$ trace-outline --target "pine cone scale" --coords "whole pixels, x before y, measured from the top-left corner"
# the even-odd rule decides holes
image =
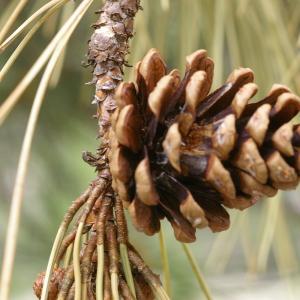
[[[151,168],[149,158],[147,153],[145,150],[145,157],[138,165],[135,172],[136,192],[137,195],[142,202],[147,205],[157,205],[159,202],[160,197],[156,190],[156,189],[152,176],[151,172]]]
[[[273,135],[271,139],[274,147],[275,148],[284,155],[289,156],[294,156],[294,151],[292,143],[293,131],[293,125],[290,123],[286,123],[277,129]]]
[[[208,224],[205,217],[204,212],[197,202],[196,202],[191,193],[188,189],[177,180],[173,177],[172,177],[165,173],[163,173],[155,180],[158,187],[163,193],[167,194],[170,199],[174,198],[173,202],[179,204],[179,209],[183,216],[190,222],[193,227],[202,227]]]
[[[118,109],[114,118],[113,133],[119,145],[111,153],[112,163],[128,169],[128,174],[114,166],[115,187],[118,193],[123,195],[134,223],[138,229],[152,235],[159,230],[160,220],[165,216],[172,225],[176,238],[184,242],[191,242],[195,240],[195,228],[210,227],[213,232],[227,229],[230,224],[229,216],[224,207],[242,209],[248,208],[264,196],[273,197],[279,189],[288,189],[297,187],[300,162],[299,151],[300,139],[299,126],[289,123],[300,110],[300,100],[287,88],[281,85],[274,85],[265,99],[255,103],[249,103],[259,89],[254,82],[254,74],[250,69],[240,68],[230,74],[226,83],[220,88],[209,94],[213,76],[213,61],[208,57],[205,50],[199,50],[187,57],[186,71],[182,80],[176,69],[167,74],[166,66],[157,50],[151,49],[145,57],[136,67],[137,73],[136,87],[131,83],[121,84],[116,93]],[[132,154],[134,163],[128,164],[122,162],[119,148],[128,149]]]

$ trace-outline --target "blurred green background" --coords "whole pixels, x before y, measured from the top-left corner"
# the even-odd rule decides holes
[[[232,69],[240,66],[251,67],[256,74],[255,81],[261,87],[258,97],[265,94],[274,82],[288,84],[293,91],[300,93],[300,0],[144,0],[136,21],[136,33],[128,63],[134,65],[151,46],[159,49],[170,67],[184,68],[185,56],[200,48],[205,48],[215,62],[215,87],[221,84]],[[84,150],[94,151],[98,145],[96,120],[92,118],[95,108],[91,104],[94,87],[84,84],[91,79],[91,70],[80,65],[86,60],[87,41],[92,32],[90,26],[97,18],[93,12],[101,6],[101,1],[95,1],[93,6],[86,15],[73,35],[68,46],[59,83],[49,90],[42,109],[32,151],[25,195],[13,282],[13,299],[33,299],[31,286],[37,274],[45,268],[55,234],[63,214],[72,200],[82,192],[95,175],[94,170],[82,161],[81,154]],[[246,212],[231,211],[232,225],[229,231],[213,235],[208,229],[198,231],[198,239],[191,247],[210,287],[215,299],[300,299],[300,272],[299,267],[300,251],[300,204],[298,191],[282,193],[277,198],[264,200]],[[11,197],[22,140],[38,79],[27,90],[20,102],[0,129],[0,250],[2,252]],[[58,29],[61,14],[59,13],[46,22],[0,84],[0,102],[4,100],[35,60]],[[202,294],[180,246],[174,239],[168,224],[164,224],[166,232],[172,279],[172,299],[202,299]],[[131,228],[131,238],[146,260],[157,272],[161,271],[158,236],[148,238]],[[28,1],[15,27],[46,1]],[[0,27],[17,1],[0,0]],[[2,66],[17,43],[0,55],[0,66]],[[133,68],[126,68],[126,78],[133,78]]]

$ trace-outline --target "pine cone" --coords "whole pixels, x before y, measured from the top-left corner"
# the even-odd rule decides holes
[[[245,67],[233,71],[224,85],[215,91],[209,94],[213,78],[213,60],[208,57],[205,50],[199,50],[187,57],[186,70],[182,81],[177,69],[167,73],[165,64],[157,50],[151,49],[141,62],[136,65],[137,75],[136,84],[124,82],[118,88],[116,94],[117,108],[112,119],[110,164],[114,187],[127,208],[137,229],[151,235],[159,231],[161,219],[166,217],[172,225],[176,238],[183,242],[191,242],[195,240],[195,228],[209,227],[213,232],[225,230],[230,226],[229,215],[224,207],[240,209],[248,208],[264,196],[271,197],[275,195],[278,189],[291,189],[297,187],[300,168],[300,126],[289,122],[300,110],[300,99],[284,86],[274,85],[265,99],[258,102],[247,103],[257,92],[253,71]]]

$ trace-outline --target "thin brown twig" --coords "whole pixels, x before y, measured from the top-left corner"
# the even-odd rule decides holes
[[[107,247],[109,256],[109,260],[110,266],[109,264],[110,273],[119,273],[119,256],[118,247],[117,236],[116,227],[113,221],[108,221],[106,224],[106,231]]]
[[[88,199],[87,198],[86,204],[83,209],[82,214],[79,219],[78,222],[79,223],[85,223],[86,218],[93,208],[94,205],[96,201],[101,195],[101,194],[105,193],[106,189],[108,185],[108,181],[104,178],[99,178],[94,189],[91,192]],[[70,220],[69,218],[65,218],[65,221],[69,221]],[[71,207],[68,211],[72,211]]]
[[[122,203],[119,197],[117,195],[115,201],[115,207],[114,205],[115,210],[116,224],[117,224],[118,238],[119,243],[122,244],[127,245],[128,239],[128,231],[127,224],[126,220]]]
[[[96,225],[97,239],[97,244],[100,245],[104,244],[105,229],[105,225],[107,218],[111,211],[112,205],[112,200],[110,195],[105,195],[104,199],[103,199],[100,211],[98,216]]]
[[[65,228],[69,226],[75,215],[78,211],[84,204],[88,199],[89,198],[92,191],[96,188],[97,184],[97,180],[95,181],[93,181],[85,191],[77,198],[73,201],[71,205],[68,209],[62,221],[61,226]]]
[[[91,268],[92,262],[92,258],[96,248],[97,237],[95,233],[94,233],[88,242],[82,257],[81,262],[82,283],[83,284],[82,295],[82,300],[87,299],[88,291],[88,282],[90,279]]]
[[[96,300],[96,288],[95,284],[96,280],[96,273],[97,263],[96,265],[97,257],[97,253],[95,250],[92,257],[91,269],[90,278],[88,281],[88,287],[87,285],[88,294],[88,299],[91,300]]]

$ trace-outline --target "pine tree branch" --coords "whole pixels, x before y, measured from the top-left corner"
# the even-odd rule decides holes
[[[98,171],[107,172],[109,168],[108,166],[107,151],[109,147],[109,131],[111,124],[111,118],[112,114],[116,108],[116,104],[114,94],[116,88],[123,79],[123,69],[126,64],[126,57],[129,52],[129,41],[133,36],[133,28],[134,18],[140,7],[140,0],[123,0],[117,1],[111,0],[107,0],[102,8],[99,12],[99,19],[93,26],[95,30],[89,43],[88,62],[94,69],[92,82],[96,85],[96,89],[94,101],[97,105],[97,114],[99,126],[99,136],[101,139],[101,145],[98,151],[98,156],[97,167]]]

